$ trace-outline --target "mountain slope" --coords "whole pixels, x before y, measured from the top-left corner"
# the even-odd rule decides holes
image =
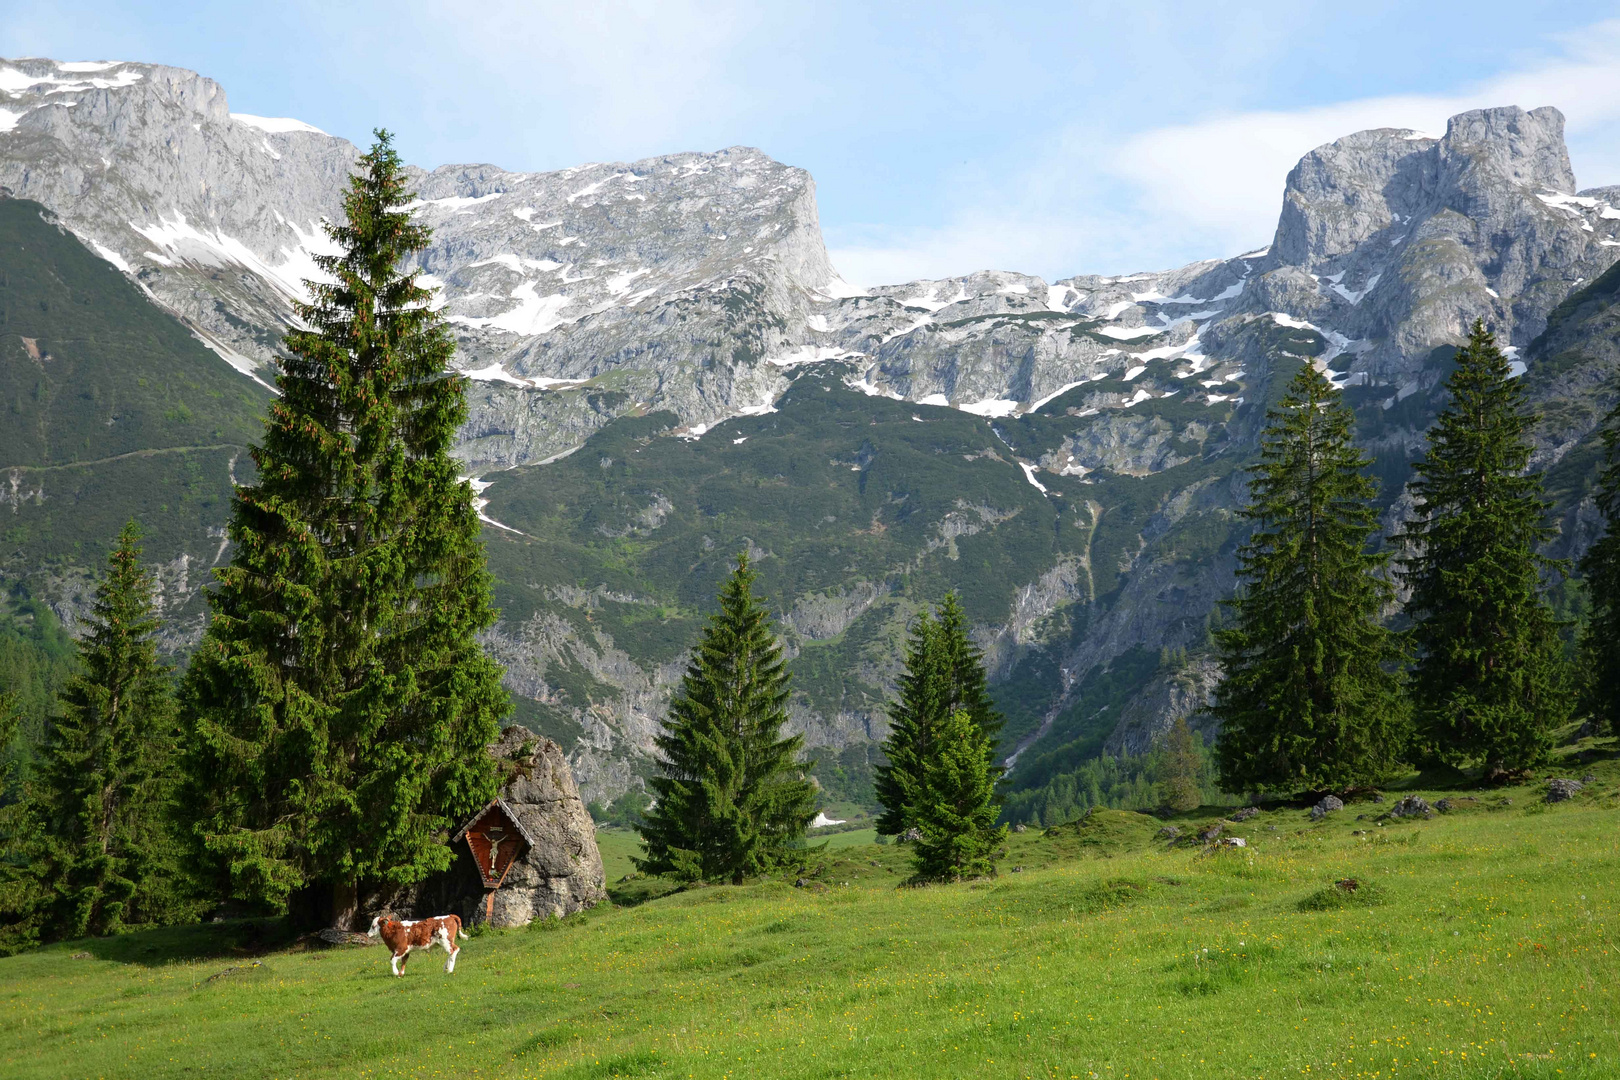
[[[487,645],[507,665],[522,720],[564,739],[589,797],[613,797],[650,767],[651,736],[729,553],[754,548],[795,657],[795,721],[822,755],[828,792],[860,802],[906,619],[952,586],[963,591],[1005,711],[1013,782],[1034,790],[1091,755],[1141,752],[1175,715],[1197,707],[1216,673],[1198,654],[1215,603],[1230,590],[1244,478],[1269,399],[1302,362],[1323,366],[1354,404],[1394,528],[1406,509],[1400,493],[1436,409],[1451,350],[1476,316],[1489,322],[1522,365],[1545,420],[1537,437],[1564,527],[1555,554],[1576,556],[1591,539],[1592,428],[1612,397],[1620,190],[1577,191],[1556,109],[1503,107],[1454,116],[1442,137],[1386,128],[1357,133],[1308,153],[1286,179],[1276,235],[1267,249],[1163,272],[1047,280],[1001,270],[859,291],[837,280],[821,243],[811,177],[746,147],[533,174],[463,164],[416,173],[421,213],[436,233],[421,261],[460,340],[458,364],[474,378],[473,413],[457,451],[480,481],[503,614]],[[36,199],[242,372],[264,378],[356,149],[305,124],[230,114],[220,86],[192,73],[149,65],[0,61],[0,184]],[[171,550],[205,562],[230,453],[225,448],[197,471]],[[122,477],[104,505],[165,503],[180,480],[160,471]],[[10,576],[48,564],[51,535],[76,523],[37,518],[35,547],[17,547]],[[111,472],[80,472],[84,503]],[[12,488],[13,509],[50,507],[23,499],[31,480]]]
[[[86,573],[101,565],[111,539],[132,515],[145,527],[147,557],[158,564],[173,646],[180,647],[200,630],[202,570],[221,559],[233,475],[251,475],[245,448],[258,437],[268,392],[230,369],[113,267],[85,247],[36,203],[0,198],[0,399],[7,421],[0,425],[0,575],[29,581],[69,614],[85,600]]]

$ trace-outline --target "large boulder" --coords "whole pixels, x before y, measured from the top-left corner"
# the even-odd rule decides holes
[[[570,767],[559,745],[516,725],[504,729],[500,740],[489,749],[508,778],[499,792],[534,842],[524,855],[510,867],[486,918],[493,926],[522,926],[539,917],[562,917],[592,906],[606,896],[602,860],[595,841],[594,823],[581,799]],[[458,852],[458,863],[465,863],[466,881],[475,889],[472,921],[485,921],[484,893],[464,852]]]
[[[449,869],[406,889],[363,897],[362,907],[369,912],[412,918],[455,913],[469,924],[485,922],[497,927],[523,926],[538,918],[561,918],[587,908],[606,898],[605,876],[592,821],[580,797],[571,769],[558,743],[511,725],[488,750],[498,763],[502,779],[499,795],[533,841],[528,850],[510,866],[492,901],[464,838],[452,842],[453,860]]]

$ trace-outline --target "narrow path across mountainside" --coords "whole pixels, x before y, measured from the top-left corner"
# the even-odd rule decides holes
[[[156,456],[164,454],[231,449],[238,450],[245,450],[249,448],[242,444],[225,443],[219,444],[144,449],[103,458],[49,465],[14,465],[0,466],[0,472],[8,472],[18,470],[37,471],[51,471],[100,465],[131,458]]]

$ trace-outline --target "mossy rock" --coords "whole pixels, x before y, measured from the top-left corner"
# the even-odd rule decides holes
[[[1298,909],[1303,912],[1316,912],[1340,910],[1350,908],[1366,908],[1380,906],[1387,902],[1387,896],[1382,888],[1373,883],[1354,879],[1345,879],[1310,894],[1299,902]]]

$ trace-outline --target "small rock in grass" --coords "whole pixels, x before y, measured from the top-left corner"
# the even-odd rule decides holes
[[[1217,822],[1200,831],[1198,836],[1201,841],[1208,842],[1213,841],[1220,836],[1224,828],[1222,824]]]
[[[1022,866],[1013,866],[1010,871],[1012,873],[1021,873],[1023,870]]]
[[[77,952],[71,955],[71,959],[79,960],[80,959],[89,959],[93,958],[90,952]]]
[[[1434,803],[1434,809],[1441,813],[1447,813],[1451,811],[1452,804],[1449,798],[1443,798]]]
[[[1335,795],[1327,795],[1311,808],[1310,816],[1313,821],[1320,821],[1327,813],[1344,809],[1344,802]]]
[[[1158,830],[1157,837],[1161,839],[1174,840],[1180,837],[1181,831],[1178,827],[1171,825],[1167,825]]]
[[[1433,812],[1427,802],[1419,796],[1412,795],[1402,798],[1389,812],[1390,816],[1399,818],[1404,817],[1433,817]]]
[[[1012,832],[1021,834],[1027,832],[1027,825],[1020,823],[1013,826]]]
[[[1353,893],[1359,888],[1360,884],[1358,880],[1353,878],[1346,878],[1335,882],[1335,887],[1341,891],[1349,893]]]
[[[1372,802],[1380,804],[1386,801],[1383,794],[1375,792],[1372,798]]]
[[[1583,786],[1582,782],[1564,778],[1556,778],[1549,781],[1548,790],[1545,801],[1549,803],[1564,801],[1569,799],[1582,790]]]
[[[1236,848],[1246,848],[1247,844],[1246,839],[1239,837],[1223,837],[1218,840],[1219,845]]]
[[[1259,809],[1253,806],[1249,806],[1241,809],[1230,815],[1229,820],[1235,823],[1246,821],[1255,816],[1259,813]]]
[[[1596,782],[1598,778],[1595,774],[1586,774],[1581,779],[1581,784],[1590,784]]]

